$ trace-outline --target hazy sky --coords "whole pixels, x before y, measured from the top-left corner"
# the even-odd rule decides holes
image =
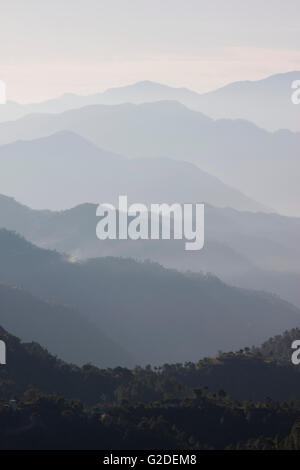
[[[0,0],[1,11],[0,44],[0,79],[6,81],[8,98],[24,102],[41,100],[70,91],[84,94],[91,93],[145,79],[162,82],[174,86],[185,86],[201,92],[210,90],[236,80],[257,79],[276,73],[300,69],[300,0],[50,0]]]

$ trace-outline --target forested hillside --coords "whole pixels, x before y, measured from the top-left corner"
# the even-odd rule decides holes
[[[134,449],[300,449],[299,422],[300,403],[291,397],[300,395],[300,378],[299,369],[292,366],[279,366],[274,362],[266,361],[259,352],[245,350],[234,353],[221,354],[215,359],[205,359],[196,364],[166,365],[154,370],[150,367],[131,370],[121,368],[102,370],[87,365],[81,368],[67,364],[52,356],[36,343],[24,344],[1,328],[0,339],[5,341],[7,346],[7,366],[0,366],[0,389],[1,449]],[[231,388],[232,396],[228,392],[223,386]],[[285,401],[277,402],[278,398]]]

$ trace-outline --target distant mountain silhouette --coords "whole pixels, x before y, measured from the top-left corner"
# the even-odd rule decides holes
[[[67,209],[84,201],[96,203],[105,202],[117,203],[119,195],[127,194],[129,204],[136,202],[146,203],[205,202],[218,206],[257,211],[266,209],[240,192],[224,184],[218,179],[199,169],[195,165],[166,158],[148,159],[130,159],[104,151],[74,133],[64,131],[51,136],[28,142],[17,142],[0,148],[0,184],[4,193],[15,196],[19,200],[32,207],[45,209]]]
[[[0,227],[18,232],[27,239],[41,247],[53,249],[67,254],[74,259],[85,259],[93,257],[114,256],[130,257],[141,260],[150,260],[158,262],[166,267],[184,270],[211,272],[223,277],[243,274],[253,267],[250,261],[247,257],[236,252],[227,244],[223,243],[221,234],[222,226],[222,218],[218,227],[214,227],[218,220],[210,222],[214,209],[206,205],[206,233],[208,238],[202,251],[192,253],[185,250],[185,240],[142,240],[134,241],[128,240],[100,241],[96,236],[95,228],[97,223],[96,212],[97,206],[92,204],[84,204],[65,211],[54,212],[50,211],[36,211],[20,204],[11,198],[0,196]],[[295,254],[289,258],[295,261]]]
[[[140,364],[184,361],[215,354],[219,350],[239,349],[244,344],[259,344],[268,336],[276,334],[286,329],[300,326],[300,310],[288,303],[273,295],[231,287],[212,276],[184,274],[149,263],[138,263],[132,260],[108,257],[88,260],[80,263],[68,262],[58,254],[35,247],[13,233],[1,230],[0,235],[0,282],[12,285],[22,286],[31,293],[48,301],[62,303],[85,313],[87,319],[98,325],[107,335],[131,353]]]
[[[300,294],[299,290],[300,280],[300,275],[299,271],[278,271],[266,270],[253,267],[247,271],[240,275],[235,274],[227,281],[239,287],[255,289],[262,289],[266,291],[276,293],[300,308]]]
[[[0,144],[6,144],[19,139],[35,139],[65,130],[74,132],[91,141],[98,146],[111,152],[138,158],[143,157],[164,157],[196,163],[201,169],[221,179],[224,183],[237,189],[250,198],[287,215],[300,215],[298,202],[300,197],[298,180],[299,166],[300,133],[293,133],[289,131],[267,132],[246,121],[219,120],[214,121],[197,112],[191,110],[176,102],[166,101],[139,105],[125,104],[116,106],[96,105],[52,115],[30,115],[18,121],[0,124]]]
[[[224,118],[248,120],[263,128],[270,130],[288,129],[296,132],[300,132],[300,109],[291,102],[292,91],[291,87],[293,80],[300,80],[300,71],[295,71],[273,75],[260,80],[235,82],[213,91],[202,94],[192,91],[186,88],[176,88],[146,80],[126,86],[109,89],[102,93],[86,96],[81,96],[70,93],[66,93],[58,98],[35,104],[21,105],[10,102],[7,106],[0,109],[0,122],[17,119],[27,114],[36,113],[59,113],[72,109],[95,104],[115,105],[125,103],[131,103],[138,104],[166,100],[178,101],[191,109],[202,112],[216,119]]]

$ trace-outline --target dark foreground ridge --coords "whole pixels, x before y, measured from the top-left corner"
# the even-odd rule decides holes
[[[37,343],[24,343],[1,328],[0,337],[7,345],[7,365],[0,368],[0,418],[1,422],[0,449],[220,449],[300,449],[299,402],[291,397],[300,395],[300,368],[264,358],[265,349],[242,350],[236,353],[222,353],[216,358],[203,360],[198,363],[167,365],[153,369],[149,366],[132,370],[121,368],[101,370],[90,365],[80,367],[65,363],[51,355]],[[271,340],[277,347],[289,334],[296,335],[296,330]]]

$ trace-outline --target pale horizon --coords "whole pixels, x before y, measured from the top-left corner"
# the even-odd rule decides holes
[[[208,3],[202,0],[154,0],[150,2],[146,0],[77,0],[73,2],[47,2],[11,0],[1,7],[3,21],[0,32],[0,80],[7,82],[7,100],[23,103],[39,102],[68,93],[87,95],[145,80],[157,82],[176,87],[185,87],[202,94],[233,82],[247,80],[258,80],[271,75],[300,69],[300,29],[298,23],[300,5],[297,0],[287,0],[284,5],[278,0],[243,2],[239,0],[212,0]]]
[[[208,87],[197,88],[181,83],[177,83],[176,81],[168,80],[150,79],[146,77],[137,80],[119,81],[113,85],[101,86],[97,88],[97,84],[91,88],[83,84],[76,86],[74,86],[70,89],[61,89],[57,86],[57,91],[54,90],[50,95],[35,93],[32,96],[25,99],[25,95],[20,96],[16,95],[15,97],[12,96],[5,80],[4,81],[6,85],[6,96],[7,102],[14,102],[20,104],[34,104],[58,98],[66,94],[72,94],[80,96],[87,96],[99,93],[102,93],[110,89],[124,87],[147,81],[175,88],[185,88],[197,93],[201,94],[210,92],[235,82],[249,81],[253,82],[265,79],[274,75],[286,74],[299,71],[295,69],[289,69],[291,70],[277,71],[271,73],[259,75],[254,75],[251,79],[247,76],[243,78],[235,79],[227,81],[226,80],[218,82],[214,87],[206,86]]]

